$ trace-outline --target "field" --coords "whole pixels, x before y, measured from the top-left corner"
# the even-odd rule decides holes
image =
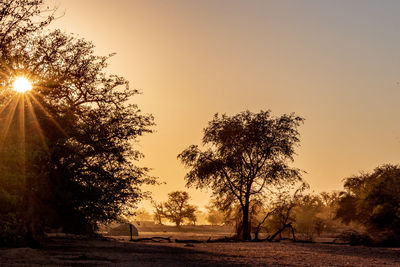
[[[130,242],[124,237],[101,239],[74,238],[66,237],[54,237],[45,242],[40,249],[22,248],[0,249],[0,266],[16,265],[21,266],[38,266],[42,265],[63,266],[79,265],[92,266],[227,266],[400,266],[400,248],[384,248],[316,243],[294,243],[290,241],[273,242],[205,243],[194,244],[176,243]],[[182,239],[188,238],[188,234],[181,235],[173,232],[163,234]]]

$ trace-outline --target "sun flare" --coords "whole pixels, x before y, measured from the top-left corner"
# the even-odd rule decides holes
[[[27,78],[23,77],[19,77],[13,82],[12,86],[13,90],[20,93],[24,93],[31,90],[32,89],[32,85],[30,81]]]

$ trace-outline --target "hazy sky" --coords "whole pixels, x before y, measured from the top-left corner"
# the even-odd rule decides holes
[[[138,147],[147,156],[140,164],[153,168],[152,174],[168,184],[152,188],[154,198],[159,201],[166,199],[168,192],[184,188],[185,170],[175,157],[189,145],[201,143],[203,129],[216,112],[232,114],[248,109],[254,112],[270,109],[276,115],[293,112],[306,118],[306,122],[301,128],[301,143],[294,165],[306,171],[305,178],[316,192],[342,188],[342,179],[363,170],[368,171],[382,163],[399,163],[400,141],[400,15],[400,1],[322,1],[251,1],[217,0],[213,1],[85,0],[52,0],[65,15],[56,21],[54,26],[93,41],[99,54],[118,53],[111,61],[110,72],[126,77],[134,88],[139,89],[144,93],[132,100],[146,113],[153,113],[156,119],[156,132],[141,139]],[[208,203],[208,193],[189,189],[193,203],[202,206]]]

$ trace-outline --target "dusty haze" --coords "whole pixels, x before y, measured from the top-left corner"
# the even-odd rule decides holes
[[[379,164],[397,162],[400,149],[400,125],[398,117],[400,113],[400,56],[398,48],[400,37],[398,29],[400,2],[394,1],[238,1],[147,1],[122,0],[52,0],[65,15],[52,25],[93,41],[99,54],[117,53],[110,67],[110,72],[125,76],[131,82],[131,86],[142,90],[143,94],[134,100],[144,112],[154,114],[157,123],[156,132],[143,138],[139,145],[147,157],[140,164],[153,168],[152,174],[168,184],[152,188],[155,200],[165,200],[168,192],[184,188],[185,170],[175,157],[188,145],[200,143],[203,129],[215,112],[234,114],[247,109],[257,112],[261,109],[271,109],[275,115],[294,112],[306,118],[306,122],[301,128],[301,144],[294,165],[308,172],[304,177],[315,191],[342,189],[342,179],[363,170],[369,171]],[[202,206],[208,203],[208,193],[189,189],[193,203]]]

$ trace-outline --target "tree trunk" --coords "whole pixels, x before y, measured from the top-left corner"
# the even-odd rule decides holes
[[[258,241],[259,240],[259,236],[260,228],[257,228],[254,234],[254,240]]]
[[[274,234],[270,237],[269,236],[268,241],[272,241],[274,240],[276,236],[280,235],[282,232],[283,231],[287,228],[290,227],[292,227],[292,225],[293,224],[289,223],[287,224],[286,224]]]
[[[259,241],[259,234],[261,230],[262,225],[266,220],[272,213],[273,212],[268,212],[261,222],[258,225],[254,233],[255,235],[254,240]]]
[[[293,226],[291,224],[290,226],[292,233],[293,241],[296,241],[295,232],[295,230]]]
[[[26,245],[30,246],[28,247],[36,248],[40,246],[37,236],[38,236],[34,218],[35,214],[34,209],[34,205],[35,205],[33,197],[33,187],[31,183],[30,177],[27,178],[29,179],[25,178],[25,189],[24,187],[25,194],[24,198],[25,216],[25,225],[26,229],[25,238]]]
[[[242,232],[241,239],[244,241],[251,240],[250,228],[249,217],[249,203],[247,202],[243,208],[243,217],[242,228]]]
[[[133,236],[132,229],[132,224],[129,224],[130,234],[130,241],[133,241],[133,237],[131,236]]]

